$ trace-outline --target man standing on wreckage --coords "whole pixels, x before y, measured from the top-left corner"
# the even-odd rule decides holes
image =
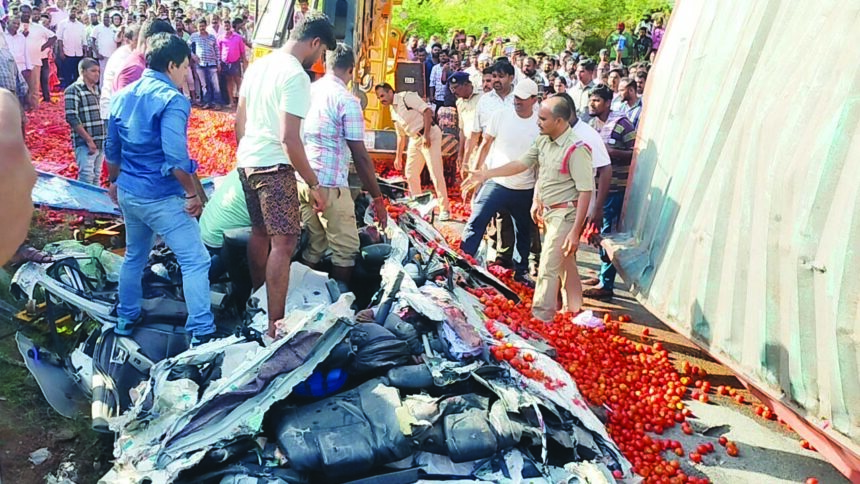
[[[182,271],[184,295],[188,312],[186,330],[191,336],[191,345],[195,346],[212,339],[216,330],[210,306],[209,279],[210,257],[202,241],[196,218],[204,206],[197,193],[194,178],[197,166],[189,157],[187,146],[187,128],[191,104],[177,87],[183,83],[189,69],[190,49],[180,38],[168,33],[159,33],[148,39],[146,59],[147,67],[140,79],[116,95],[111,105],[105,151],[109,169],[110,196],[120,207],[126,225],[126,254],[121,268],[119,281],[116,334],[131,335],[132,326],[141,321],[142,275],[157,233],[176,256]]]
[[[300,206],[296,174],[305,182],[314,210],[322,213],[327,205],[327,195],[309,162],[301,136],[303,120],[307,117],[310,106],[310,79],[306,73],[327,49],[335,50],[336,40],[332,24],[323,13],[312,12],[290,32],[290,38],[283,46],[251,64],[240,88],[235,128],[238,144],[237,152],[238,168],[252,224],[252,234],[248,244],[248,256],[253,289],[257,290],[266,282],[269,326],[268,335],[274,338],[276,321],[283,319],[290,276],[290,265],[301,231]]]
[[[594,187],[591,150],[570,128],[569,119],[573,113],[571,104],[560,95],[544,100],[540,107],[538,122],[541,134],[522,159],[488,170],[474,172],[463,182],[463,190],[468,191],[495,177],[512,176],[537,166],[538,178],[531,210],[532,217],[538,225],[543,222],[545,229],[545,236],[541,254],[533,306],[533,316],[545,322],[551,321],[559,310],[558,304],[559,292],[561,288],[561,312],[579,312],[582,306],[582,288],[576,265],[576,255]]]

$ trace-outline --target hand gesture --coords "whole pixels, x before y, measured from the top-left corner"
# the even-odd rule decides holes
[[[539,200],[534,200],[531,208],[530,212],[532,219],[537,226],[543,223],[543,214],[544,208],[542,202]]]
[[[384,201],[385,200],[381,197],[373,199],[373,204],[372,204],[375,217],[381,229],[385,230],[387,226],[388,216]]]
[[[478,189],[486,180],[486,171],[482,169],[479,171],[471,171],[468,177],[462,183],[461,189],[464,200],[467,200],[470,193]]]
[[[190,198],[186,198],[185,205],[185,209],[187,213],[193,217],[197,217],[201,215],[203,207],[203,204],[198,196],[193,196]]]
[[[317,188],[311,190],[310,192],[313,199],[313,203],[314,209],[317,213],[321,213],[325,210],[327,202],[326,196],[324,192]]]
[[[91,140],[87,142],[88,152],[89,155],[95,155],[98,151],[97,147],[93,140]]]
[[[402,153],[397,153],[394,160],[393,165],[395,170],[403,172],[403,164]]]
[[[575,256],[579,246],[579,238],[573,230],[569,232],[564,241],[562,248],[564,256],[567,257],[573,255]]]
[[[108,189],[108,193],[109,197],[115,205],[119,206],[118,201],[117,191],[117,187],[116,183],[110,183]]]
[[[424,133],[423,138],[424,146],[428,148],[431,146],[431,139],[429,131]]]

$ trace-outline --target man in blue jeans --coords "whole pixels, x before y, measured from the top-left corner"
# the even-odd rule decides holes
[[[126,256],[120,272],[117,334],[130,334],[132,325],[141,320],[142,275],[156,235],[160,236],[176,256],[182,271],[184,296],[188,311],[186,330],[191,336],[192,347],[213,339],[215,330],[210,304],[208,273],[210,265],[210,257],[202,241],[199,227],[195,217],[201,214],[203,204],[196,192],[194,178],[197,166],[189,158],[187,146],[187,126],[191,105],[178,87],[185,80],[189,66],[190,50],[186,43],[174,35],[159,33],[148,39],[147,67],[141,79],[119,93],[112,103],[108,126],[106,149],[111,184],[109,193],[122,211],[126,226]]]
[[[98,185],[101,174],[104,156],[105,124],[100,115],[99,102],[100,93],[99,86],[100,67],[97,61],[91,58],[83,58],[78,65],[79,78],[67,87],[64,93],[65,117],[67,122],[71,128],[76,162],[78,166],[78,180],[88,184]]]
[[[590,207],[588,219],[600,227],[601,235],[614,231],[621,214],[636,134],[633,124],[623,113],[610,110],[614,93],[606,84],[599,84],[590,91],[588,110],[591,117],[589,123],[600,135],[606,147],[611,160],[612,176],[608,192],[598,189],[598,197]],[[616,270],[601,245],[599,250],[602,261],[599,277],[583,280],[583,285],[594,286],[584,291],[583,296],[600,300],[613,299]]]
[[[515,264],[515,280],[534,288],[534,283],[528,276],[530,237],[532,226],[530,211],[533,199],[536,180],[535,170],[529,169],[516,175],[496,178],[482,186],[474,203],[472,214],[464,229],[461,247],[465,253],[475,256],[488,224],[498,211],[509,212],[514,222],[515,246],[520,259]],[[530,79],[523,79],[513,88],[514,106],[505,106],[497,110],[490,118],[484,134],[475,170],[492,169],[521,159],[540,135],[535,108],[538,99],[538,85]],[[468,200],[468,193],[464,192],[463,198]]]
[[[218,49],[216,37],[208,32],[206,18],[201,18],[198,22],[198,31],[190,35],[189,41],[196,66],[196,71],[201,84],[203,108],[208,109],[222,102],[218,74],[220,69],[219,64]]]

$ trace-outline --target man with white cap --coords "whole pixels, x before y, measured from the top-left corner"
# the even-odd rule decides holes
[[[515,264],[515,280],[534,288],[534,284],[528,275],[528,266],[532,224],[529,211],[534,197],[536,174],[532,167],[518,174],[498,178],[486,182],[475,199],[472,214],[464,229],[461,248],[469,255],[475,255],[488,225],[497,212],[509,213],[514,222],[515,246],[520,259]],[[516,85],[513,91],[514,107],[507,106],[495,112],[491,118],[485,131],[476,166],[476,171],[491,170],[522,158],[539,136],[538,118],[534,105],[538,102],[538,85],[530,79],[524,79]]]

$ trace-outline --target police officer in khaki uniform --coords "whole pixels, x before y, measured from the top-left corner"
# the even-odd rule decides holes
[[[395,169],[402,170],[402,154],[405,147],[407,155],[405,173],[411,195],[415,196],[421,193],[420,176],[425,164],[427,164],[440,206],[440,220],[450,219],[450,207],[444,175],[441,150],[442,146],[442,132],[433,120],[433,108],[419,97],[417,93],[409,91],[396,93],[388,83],[376,85],[375,91],[382,106],[390,106],[391,114],[397,133],[398,142],[394,164]]]
[[[531,211],[536,223],[543,219],[545,234],[533,304],[533,316],[544,321],[551,321],[559,309],[557,304],[559,289],[563,287],[561,312],[578,312],[582,306],[582,288],[577,269],[575,256],[583,229],[594,185],[592,166],[591,148],[573,133],[569,125],[569,120],[573,113],[569,102],[560,97],[551,97],[541,104],[538,123],[541,134],[522,159],[490,170],[475,172],[463,183],[463,190],[469,190],[492,178],[515,175],[537,165],[538,169],[538,179]]]

